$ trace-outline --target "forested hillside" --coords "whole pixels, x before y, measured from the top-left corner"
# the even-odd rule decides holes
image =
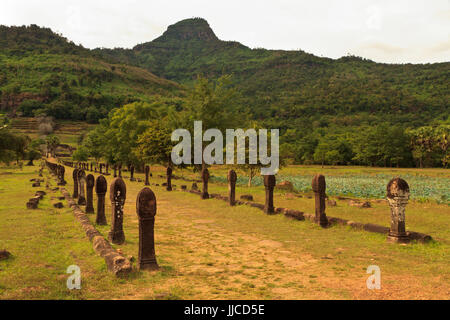
[[[0,26],[0,110],[16,113],[18,111],[27,116],[46,114],[61,119],[86,120],[93,123],[106,116],[111,109],[135,101],[151,101],[156,96],[170,97],[182,94],[183,90],[179,84],[159,78],[147,70],[129,65],[109,63],[97,57],[89,50],[74,44],[61,36],[54,33],[49,29],[37,27],[33,25],[28,27],[10,27]]]
[[[336,60],[318,57],[301,51],[291,51],[256,49],[251,49],[237,42],[220,41],[204,19],[196,18],[181,21],[169,27],[162,36],[150,42],[138,45],[131,50],[99,50],[95,51],[111,61],[119,61],[141,66],[162,77],[182,83],[189,84],[199,73],[209,78],[217,78],[224,74],[233,74],[235,83],[242,93],[243,101],[251,110],[255,118],[260,120],[270,118],[273,124],[283,127],[292,127],[305,126],[317,120],[324,124],[353,125],[383,121],[419,126],[448,115],[450,63],[418,65],[406,64],[402,65],[382,64],[356,57],[345,57]]]
[[[50,116],[61,119],[81,120],[96,124],[101,118],[114,117],[114,109],[137,102],[161,106],[158,110],[165,116],[179,118],[190,109],[192,118],[196,115],[195,104],[208,114],[207,105],[215,100],[226,112],[240,114],[236,117],[247,122],[234,125],[280,128],[281,155],[294,163],[355,164],[390,166],[447,166],[450,162],[448,151],[450,123],[449,89],[450,63],[420,64],[383,64],[352,56],[333,59],[318,57],[302,51],[251,49],[237,42],[220,40],[204,19],[196,18],[181,21],[168,27],[164,34],[150,42],[140,44],[131,49],[86,49],[45,28],[35,26],[11,27],[0,26],[0,111],[27,116]],[[226,87],[234,90],[232,105],[225,106],[215,94],[216,81],[224,76],[228,79]],[[160,126],[167,120],[172,123],[185,123],[185,119],[161,119],[157,120]],[[155,119],[153,114],[149,119],[139,120],[148,121]],[[206,101],[195,100],[202,96]],[[216,113],[204,116],[217,117]]]

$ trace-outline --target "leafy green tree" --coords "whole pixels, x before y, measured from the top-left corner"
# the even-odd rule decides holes
[[[60,140],[58,136],[51,134],[53,135],[48,135],[45,140],[46,142],[47,147],[47,151],[53,158],[55,155],[55,153],[56,149],[60,143]]]
[[[80,147],[76,149],[72,155],[72,159],[75,161],[79,161],[81,162],[88,161],[89,157],[89,153],[87,149],[84,146],[80,146]]]
[[[170,166],[171,152],[174,144],[171,140],[171,135],[172,131],[164,122],[153,120],[150,124],[149,128],[141,134],[138,138],[137,144],[133,151],[137,159],[142,159],[145,163],[160,164],[166,166]]]

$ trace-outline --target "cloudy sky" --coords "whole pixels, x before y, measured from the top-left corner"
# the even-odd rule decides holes
[[[24,25],[34,24],[49,27],[75,42],[89,48],[102,47],[125,47],[130,48],[139,43],[150,41],[163,33],[169,25],[186,18],[197,17],[205,18],[220,39],[238,41],[252,48],[259,47],[271,49],[302,50],[321,56],[336,58],[349,54],[361,56],[378,62],[393,63],[421,63],[450,61],[450,0],[228,0],[224,1],[202,0],[65,0],[2,0],[0,4],[0,25]]]

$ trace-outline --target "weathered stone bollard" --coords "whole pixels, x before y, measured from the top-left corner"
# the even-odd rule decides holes
[[[95,179],[93,175],[92,174],[88,174],[86,178],[86,207],[85,212],[88,213],[94,213],[93,200],[93,190],[95,182]]]
[[[273,214],[274,212],[273,197],[273,191],[276,184],[276,179],[274,175],[264,175],[265,196],[265,201],[264,212],[268,214]]]
[[[203,186],[202,187],[202,191],[201,198],[204,199],[209,199],[208,187],[209,173],[208,169],[206,168],[205,167],[202,171],[202,182]]]
[[[150,185],[149,180],[150,166],[146,165],[145,168],[145,184],[146,186]]]
[[[112,181],[110,188],[110,197],[112,209],[112,216],[111,229],[109,233],[109,239],[112,243],[117,244],[123,244],[125,240],[125,236],[123,230],[123,207],[125,203],[126,197],[126,186],[122,178],[118,177]]]
[[[137,197],[136,205],[136,209],[139,220],[139,242],[138,265],[138,270],[154,270],[159,268],[156,259],[154,241],[154,226],[157,207],[156,198],[152,190],[146,187],[140,191]]]
[[[228,191],[229,189],[228,196],[229,204],[230,206],[234,206],[236,201],[235,198],[235,189],[237,178],[236,172],[233,170],[229,170],[227,177],[228,181]]]
[[[172,169],[171,167],[167,167],[166,171],[167,181],[167,185],[166,190],[168,191],[172,191],[172,186],[171,182],[172,176]]]
[[[390,231],[387,237],[388,241],[400,243],[407,243],[411,240],[406,232],[405,223],[405,209],[409,199],[410,193],[409,187],[408,183],[404,180],[400,178],[394,178],[388,183],[387,188],[387,200],[388,200],[391,212],[391,224]]]
[[[313,177],[312,184],[312,189],[315,195],[315,222],[321,226],[324,227],[328,226],[328,220],[325,213],[326,206],[325,201],[326,195],[325,190],[326,192],[326,186],[325,177],[319,174]]]
[[[56,185],[64,185],[66,184],[65,177],[65,167],[61,165],[59,165],[58,168],[58,184]]]
[[[82,169],[78,171],[78,182],[79,188],[78,205],[86,205],[85,190],[85,183],[86,175],[84,170]]]
[[[130,181],[135,181],[134,174],[135,168],[134,166],[130,166]]]
[[[78,198],[78,187],[79,189],[78,182],[78,173],[79,169],[75,168],[73,171],[73,178],[74,186],[73,193],[72,197],[74,198]]]
[[[96,192],[97,196],[97,209],[96,224],[101,225],[106,225],[107,223],[105,212],[105,196],[107,189],[107,182],[104,176],[102,175],[101,175],[97,177],[95,187]]]

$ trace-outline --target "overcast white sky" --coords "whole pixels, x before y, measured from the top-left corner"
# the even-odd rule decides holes
[[[301,49],[316,55],[337,58],[350,53],[380,62],[393,63],[421,63],[450,61],[450,0],[243,0],[224,0],[220,1],[206,0],[77,0],[1,0],[0,5],[0,25],[24,25],[34,24],[49,27],[75,42],[89,48],[102,47],[125,47],[130,48],[139,43],[150,41],[162,34],[169,25],[186,18],[199,17],[205,18],[220,39],[238,41],[252,48],[261,47],[272,49]]]

